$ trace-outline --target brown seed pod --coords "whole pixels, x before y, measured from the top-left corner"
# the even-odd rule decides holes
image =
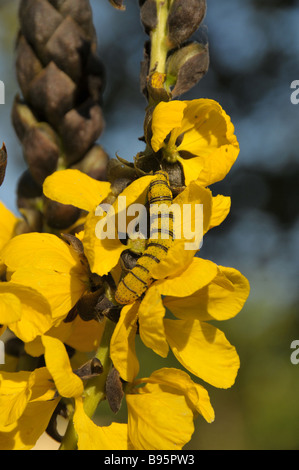
[[[1,149],[0,150],[0,186],[1,186],[4,180],[7,164],[7,152],[5,144],[3,142],[3,145]]]

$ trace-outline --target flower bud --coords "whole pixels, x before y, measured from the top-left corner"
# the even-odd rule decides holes
[[[0,186],[1,186],[4,180],[6,170],[7,162],[7,153],[6,148],[4,142],[1,150],[0,148]]]
[[[206,0],[174,0],[168,18],[168,25],[169,31],[168,38],[173,47],[177,47],[185,41],[189,39],[192,34],[198,29],[206,13]]]
[[[107,378],[106,385],[106,395],[109,406],[113,413],[117,413],[121,406],[122,401],[124,394],[122,383],[119,372],[113,367],[110,371]]]
[[[56,134],[54,132],[52,128],[45,123],[39,123],[38,125],[31,128],[26,133],[22,142],[24,153],[24,157],[29,167],[33,177],[38,184],[42,185],[45,178],[54,172],[57,168],[58,161],[60,154],[60,149],[58,143]]]
[[[172,96],[176,97],[188,91],[200,81],[207,72],[209,67],[209,51],[208,44],[205,45],[193,42],[175,51],[168,59],[166,67],[167,73],[167,77],[171,77],[171,81],[174,86],[172,90]]]
[[[147,34],[157,26],[157,5],[156,0],[144,0],[140,10],[141,20]]]
[[[12,119],[13,125],[17,135],[21,142],[22,142],[27,131],[33,126],[38,124],[38,122],[34,115],[30,109],[26,104],[22,102],[19,96],[17,95],[14,101],[12,111]]]
[[[96,145],[84,156],[85,157],[76,164],[72,166],[73,169],[77,169],[82,172],[83,172],[91,177],[100,181],[107,181],[107,167],[109,159],[108,154],[104,151],[102,147],[98,145]]]
[[[56,229],[63,230],[68,228],[72,226],[78,219],[80,215],[80,210],[72,205],[65,205],[51,200],[47,198],[44,198],[44,217],[46,222],[49,227]]]
[[[123,4],[123,0],[109,0],[109,1],[114,8],[121,10],[125,10],[126,8]]]
[[[64,150],[65,150],[66,162],[67,166],[72,165],[79,161],[91,148],[100,135],[104,127],[104,120],[101,108],[99,104],[89,99],[79,107],[72,109],[64,115],[60,129],[60,133],[62,137]]]

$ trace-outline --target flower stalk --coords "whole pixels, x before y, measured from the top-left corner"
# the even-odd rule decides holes
[[[105,389],[107,377],[112,364],[110,356],[110,342],[115,326],[116,325],[107,318],[100,346],[95,357],[100,360],[103,367],[103,373],[96,377],[88,381],[84,391],[85,396],[84,403],[84,409],[87,416],[92,417],[100,403],[105,399],[106,395]],[[73,423],[71,419],[59,450],[75,450],[77,445],[77,435]]]

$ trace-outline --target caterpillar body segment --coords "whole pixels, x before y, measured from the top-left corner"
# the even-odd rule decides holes
[[[173,215],[169,212],[169,208],[172,204],[172,194],[167,173],[163,171],[158,171],[149,186],[148,195],[148,200],[150,207],[150,233],[146,248],[143,254],[138,260],[136,265],[120,282],[116,290],[115,299],[118,303],[124,305],[132,303],[140,297],[145,292],[152,282],[151,271],[166,255],[173,242]]]

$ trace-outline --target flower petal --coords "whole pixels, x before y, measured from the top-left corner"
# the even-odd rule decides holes
[[[194,293],[193,295],[180,299],[176,297],[165,297],[163,300],[165,306],[177,317],[186,320],[198,319],[202,321],[215,320],[221,321],[230,319],[237,315],[243,307],[249,295],[250,287],[246,278],[238,271],[232,268],[220,267],[218,265],[219,271],[217,275],[210,284]]]
[[[189,375],[185,372],[181,370],[173,368],[162,368],[152,373],[149,378],[137,380],[140,382],[147,382],[147,389],[149,383],[154,383],[164,385],[173,389],[175,389],[179,392],[184,394],[194,409],[198,412],[203,415],[207,422],[212,423],[215,417],[214,411],[211,405],[208,393],[202,386],[193,382]]]
[[[225,220],[228,215],[230,211],[231,205],[231,198],[229,197],[224,196],[220,195],[215,196],[217,197],[213,197],[212,213],[210,222],[210,226],[209,229],[218,226]]]
[[[139,303],[135,302],[136,303],[123,307],[120,318],[116,326],[111,340],[110,349],[110,353],[113,364],[118,371],[123,380],[131,383],[137,375],[139,370],[139,364],[135,350],[135,340],[137,329],[137,318]]]
[[[18,269],[11,277],[11,282],[29,286],[39,292],[48,302],[51,308],[53,323],[53,325],[58,325],[60,321],[64,319],[86,290],[87,286],[83,281],[70,271],[69,273],[62,273],[44,269],[37,269],[29,267],[23,269]]]
[[[2,372],[0,375],[0,422],[1,426],[7,426],[17,421],[23,413],[30,399],[32,391],[31,390],[33,383],[31,372],[22,372],[14,373]]]
[[[61,396],[68,398],[81,396],[83,392],[83,384],[81,379],[73,373],[65,347],[61,341],[55,338],[44,335],[42,341],[45,348],[45,360],[47,368],[53,378],[58,391]]]
[[[4,293],[0,295],[0,325],[8,325],[15,322],[20,320],[21,316],[21,303],[18,297],[10,293]]]
[[[162,148],[164,141],[167,136],[173,129],[181,127],[184,111],[186,107],[186,103],[178,100],[177,101],[161,102],[155,107],[152,118],[152,130],[153,136],[151,141],[151,145],[154,151],[156,152]]]
[[[177,159],[180,163],[183,168],[184,174],[185,184],[187,187],[190,183],[198,178],[202,170],[204,169],[205,163],[204,159],[201,157],[186,158],[178,157]]]
[[[162,357],[167,357],[169,349],[166,339],[163,320],[165,313],[165,308],[164,308],[159,290],[153,286],[148,289],[146,294],[140,305],[138,312],[139,320],[139,330],[140,336],[144,344]]]
[[[156,267],[152,270],[151,274],[154,279],[163,279],[176,273],[181,271],[190,264],[195,254],[199,249],[198,245],[193,247],[193,243],[196,238],[199,245],[203,235],[209,228],[212,209],[212,195],[209,189],[204,188],[194,181],[178,196],[174,199],[174,204],[178,204],[181,214],[184,214],[184,204],[191,207],[191,225],[190,229],[194,230],[192,226],[194,224],[195,216],[200,226],[199,231],[195,235],[193,239],[184,237],[184,233],[188,235],[189,224],[187,215],[183,220],[181,225],[179,219],[176,222],[176,215],[174,221],[174,226],[177,233],[182,232],[180,237],[175,239],[167,254]],[[203,213],[199,215],[199,219],[197,218],[195,210],[197,205],[202,205]]]
[[[66,243],[61,239],[55,235],[44,233],[30,233],[20,235],[12,239],[3,250],[1,254],[2,259],[10,271],[15,271],[19,268],[24,268],[31,267],[67,273],[71,270],[82,272],[82,267],[79,255]]]
[[[0,251],[5,245],[14,235],[16,224],[17,224],[19,219],[9,210],[6,207],[1,201],[0,204]]]
[[[184,137],[177,151],[184,151],[204,159],[204,168],[199,177],[201,184],[207,186],[224,178],[237,158],[239,151],[239,146],[234,131],[234,127],[229,117],[218,103],[212,100],[202,99],[187,102],[187,106],[184,113],[181,129],[177,131],[178,135],[184,131]]]
[[[97,205],[107,197],[110,192],[111,183],[98,181],[79,171],[72,169],[67,169],[69,170],[57,171],[48,177],[47,177],[43,185],[43,190],[46,197],[66,205],[72,205],[89,212],[94,210]]]
[[[21,303],[22,309],[22,315],[20,320],[10,324],[9,327],[17,337],[26,343],[45,333],[52,325],[52,320],[50,306],[46,299],[41,294],[30,287],[21,285],[10,281],[11,282],[0,282],[0,293],[9,293],[17,296]]]
[[[193,416],[193,412],[186,402],[184,395],[164,391],[159,385],[153,385],[149,393],[126,394],[126,398],[128,409],[128,420],[129,438],[136,450],[180,450],[190,439],[194,431]]]
[[[195,375],[214,386],[220,388],[228,388],[233,385],[240,365],[238,356],[234,347],[228,341],[225,336],[220,330],[209,324],[195,320],[194,321],[168,320],[164,320],[166,334],[169,344],[174,354],[180,363],[188,370]]]
[[[195,257],[187,268],[164,280],[159,283],[159,291],[163,296],[185,297],[191,295],[211,282],[216,276],[218,272],[218,268],[216,264],[210,261]]]
[[[97,426],[85,413],[82,399],[78,398],[76,400],[76,407],[73,420],[75,429],[78,435],[78,450],[128,450],[128,435],[127,424],[113,423],[109,426]]]
[[[125,228],[120,228],[118,224],[119,220],[126,216],[126,211],[129,206],[134,203],[138,203],[145,204],[147,199],[147,193],[148,187],[154,176],[146,176],[136,180],[127,187],[120,195],[112,207],[110,216],[112,224],[114,239],[106,238],[102,240],[99,236],[98,224],[105,216],[98,217],[95,211],[88,216],[85,225],[85,230],[83,242],[85,253],[92,271],[100,275],[107,275],[116,265],[122,252],[128,248],[118,239],[118,230],[123,232],[127,226],[125,221]],[[125,205],[120,204],[120,197],[124,198]]]

